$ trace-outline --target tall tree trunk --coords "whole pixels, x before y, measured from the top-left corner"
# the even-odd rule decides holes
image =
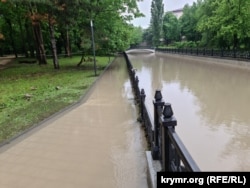
[[[52,50],[53,59],[54,69],[58,69],[60,68],[59,66],[58,59],[57,55],[56,42],[54,31],[54,27],[52,21],[51,15],[50,13],[48,18],[49,20],[49,27],[50,35],[50,39]]]
[[[65,48],[67,56],[68,57],[72,56],[71,55],[70,45],[69,34],[68,30],[68,26],[67,24],[66,33],[66,46],[65,47],[67,48]]]
[[[16,59],[18,57],[16,48],[15,44],[14,40],[15,41],[13,37],[13,30],[11,20],[7,18],[5,18],[6,23],[9,25],[9,36],[11,41],[11,45],[13,49],[13,54],[14,52]]]
[[[77,65],[78,67],[84,62],[82,61],[86,61],[84,57],[84,49],[82,52],[82,56],[80,61]]]
[[[29,55],[27,51],[26,44],[25,35],[24,37],[24,32],[21,19],[19,16],[18,21],[18,22],[21,34],[22,44],[22,50],[26,58],[27,57],[29,56]]]
[[[23,26],[21,16],[20,16],[16,19],[18,19],[18,23],[21,35],[22,45],[21,43],[22,50],[21,48],[22,53],[26,56],[24,57],[29,57],[29,56],[26,46],[26,41],[27,41],[25,37]],[[17,9],[18,9],[20,4],[17,3],[15,4]]]
[[[33,25],[32,23],[34,36],[36,42],[37,56],[39,63],[39,65],[46,64],[47,64],[46,56],[45,51],[43,40],[43,39],[41,31],[40,22],[38,21],[33,21]]]
[[[27,40],[27,44],[29,52],[29,54],[28,52],[29,56],[34,58],[35,56],[34,50],[35,52],[34,46],[34,42],[36,41],[32,40]],[[28,38],[32,35],[31,31],[30,22],[29,23],[28,19],[25,20],[25,25],[26,39],[30,39]]]

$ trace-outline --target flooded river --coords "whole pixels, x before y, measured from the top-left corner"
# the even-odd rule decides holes
[[[152,102],[154,95],[156,89],[161,89],[165,102],[171,102],[177,122],[176,131],[192,156],[202,171],[250,171],[250,117],[249,113],[250,109],[250,70],[245,68],[238,68],[224,63],[214,63],[214,60],[203,58],[158,53],[154,54],[128,54],[138,76],[140,88],[144,88],[146,95],[146,103],[152,107],[149,112],[153,113],[153,107]]]

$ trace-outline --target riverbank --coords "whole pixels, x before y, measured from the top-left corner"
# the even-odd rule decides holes
[[[209,57],[205,56],[203,57],[201,56],[178,54],[167,53],[161,52],[156,51],[156,54],[164,56],[174,57],[179,58],[185,60],[195,60],[201,62],[207,63],[211,63],[223,65],[230,66],[237,68],[248,69],[250,70],[250,61],[246,61],[234,59],[230,59],[214,57]]]

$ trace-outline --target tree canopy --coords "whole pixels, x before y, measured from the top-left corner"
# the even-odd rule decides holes
[[[150,26],[152,30],[153,38],[152,37],[152,42],[154,46],[158,46],[160,42],[162,31],[162,25],[164,10],[164,6],[162,2],[162,0],[152,0],[151,7],[151,17]]]
[[[91,37],[90,20],[94,22],[94,27],[96,43],[96,51],[101,54],[117,51],[122,51],[140,40],[135,38],[133,34],[135,27],[128,22],[134,18],[142,16],[137,6],[137,2],[142,0],[59,0],[55,1],[51,0],[0,0],[0,54],[13,53],[17,56],[24,53],[27,56],[36,56],[40,64],[47,64],[46,57],[52,56],[54,61],[54,68],[59,69],[57,54],[64,54],[71,57],[72,52],[80,52],[84,51],[86,53],[91,50]]]
[[[219,46],[223,48],[229,48],[238,49],[242,45],[249,48],[250,28],[250,1],[248,0],[204,0],[199,8],[201,18],[197,26],[197,31],[205,34],[210,37],[203,38],[203,43],[207,44]],[[211,43],[208,42],[211,41]]]
[[[165,39],[165,45],[173,44],[176,42],[189,44],[189,47],[207,47],[211,48],[234,49],[234,50],[241,49],[250,49],[250,0],[198,0],[191,5],[186,4],[183,8],[183,14],[179,19],[175,18],[171,11],[164,13],[162,27],[161,24],[161,19],[157,20],[156,15],[159,14],[156,4],[161,2],[159,1],[152,1],[151,14],[151,23],[150,27],[146,29],[144,36],[144,40],[151,41],[159,38],[159,31],[162,29],[161,37]],[[168,4],[164,5],[168,7]]]

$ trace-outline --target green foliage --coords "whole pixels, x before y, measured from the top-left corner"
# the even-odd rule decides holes
[[[185,6],[183,9],[183,14],[180,19],[181,34],[183,38],[184,36],[186,40],[193,41],[199,41],[201,37],[201,34],[197,31],[196,26],[200,18],[198,14],[197,13],[198,5],[195,3],[194,2],[192,6],[186,5]]]
[[[140,44],[143,40],[143,29],[140,27],[133,27],[131,31],[131,43],[130,41],[131,46],[135,46]]]
[[[119,15],[117,14],[113,14],[112,16],[108,14],[106,15],[101,15],[103,16],[99,19],[98,20],[99,16],[97,18],[95,22],[94,21],[95,27],[95,32],[97,47],[97,49],[111,52],[118,51],[123,51],[129,47],[130,46],[131,38],[131,30],[133,30],[132,26],[128,24],[125,20],[120,19]]]
[[[175,41],[180,41],[181,36],[179,22],[177,18],[171,12],[167,12],[164,16],[163,21],[163,36],[167,45],[172,42]]]
[[[205,0],[199,8],[202,15],[197,27],[198,30],[203,33],[202,42],[211,46],[218,46],[221,48],[230,48],[237,49],[249,40],[250,36],[250,21],[249,23],[250,17],[250,0]],[[249,46],[245,45],[243,46]]]
[[[187,41],[183,41],[181,42],[176,42],[172,45],[175,47],[178,48],[197,48],[199,46],[199,42]]]
[[[178,21],[178,25],[181,32],[182,42],[175,43],[175,46],[182,47],[205,47],[216,48],[239,49],[250,49],[250,10],[250,0],[196,0],[198,1],[191,6],[187,5],[183,8],[183,14]],[[169,13],[164,14],[163,26],[163,30],[165,41],[170,42],[171,40],[178,41],[175,37],[175,33],[178,33],[177,26],[177,20]],[[152,29],[148,28],[145,33],[145,38],[150,38],[150,36],[154,34]]]
[[[152,27],[148,27],[150,28],[145,29],[143,33],[143,41],[146,41],[147,45],[153,46],[153,36]]]
[[[47,54],[51,54],[51,37],[49,31],[49,17],[52,21],[55,38],[57,42],[57,51],[59,54],[66,53],[66,49],[73,49],[77,51],[89,51],[91,47],[91,37],[90,20],[93,20],[94,26],[96,46],[98,51],[110,52],[123,50],[130,46],[130,42],[134,43],[135,38],[131,33],[131,27],[128,23],[132,18],[142,16],[137,6],[137,2],[142,0],[125,0],[121,1],[105,0],[100,1],[98,0],[62,0],[58,1],[44,0],[43,1],[37,0],[13,0],[6,3],[1,2],[0,11],[3,16],[0,17],[0,33],[3,33],[6,39],[3,44],[5,53],[12,53],[14,48],[16,48],[18,54],[24,54],[28,51],[34,51],[36,42],[32,35],[32,26],[31,21],[37,20],[41,25],[41,29],[43,37],[43,41],[39,41],[45,46],[45,50]],[[7,22],[4,21],[6,17],[10,18],[12,25],[20,25],[20,27],[13,27],[13,38],[14,43],[12,43],[10,36],[10,30],[7,26]],[[25,35],[29,33],[29,38]],[[33,47],[33,49],[28,49],[28,47]],[[23,32],[21,32],[21,28],[23,28]],[[70,40],[70,44],[66,43]]]
[[[153,40],[152,38],[153,45],[157,47],[160,43],[161,36],[162,32],[163,16],[164,12],[164,4],[163,6],[162,0],[152,0],[151,7],[151,17],[150,26],[152,30],[152,32]]]

